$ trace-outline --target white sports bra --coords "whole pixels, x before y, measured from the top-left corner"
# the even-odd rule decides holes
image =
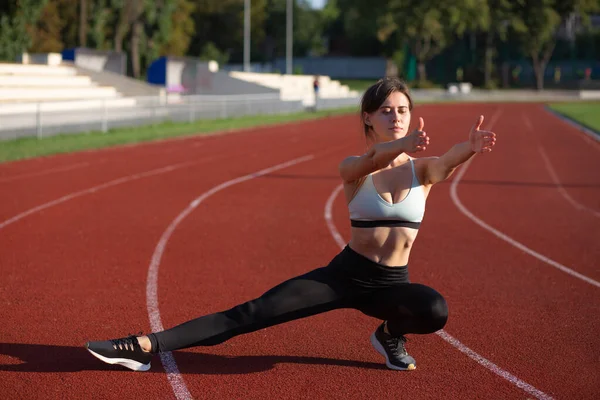
[[[414,162],[410,159],[412,174],[412,182],[410,190],[404,199],[397,203],[390,203],[382,198],[374,186],[372,174],[368,175],[354,197],[348,205],[352,227],[400,226],[418,229],[425,213],[425,206],[426,202],[425,193],[421,184],[416,176]]]

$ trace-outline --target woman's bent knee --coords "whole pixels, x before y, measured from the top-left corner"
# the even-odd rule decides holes
[[[430,314],[429,316],[431,332],[435,332],[442,329],[446,325],[448,318],[448,308],[446,300],[440,295],[432,303],[430,309]]]

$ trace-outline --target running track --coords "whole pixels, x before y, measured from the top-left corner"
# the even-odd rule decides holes
[[[338,186],[337,165],[345,155],[362,153],[363,143],[357,117],[333,117],[316,121],[49,157],[0,165],[0,398],[62,399],[185,398],[210,399],[593,399],[600,393],[600,173],[600,144],[545,111],[541,105],[527,104],[420,105],[412,119],[422,116],[432,144],[424,155],[439,155],[464,138],[479,113],[499,136],[494,152],[478,158],[432,190],[425,219],[411,257],[411,280],[433,286],[448,299],[451,319],[440,335],[410,336],[408,347],[419,363],[416,372],[402,373],[387,370],[367,339],[379,322],[352,310],[339,310],[238,337],[220,346],[190,349],[154,359],[150,373],[138,373],[102,364],[86,352],[82,345],[89,339],[104,339],[163,326],[168,327],[199,315],[225,309],[258,295],[283,280],[329,262],[349,235],[347,210]]]

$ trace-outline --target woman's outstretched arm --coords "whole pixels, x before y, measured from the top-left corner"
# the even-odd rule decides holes
[[[350,183],[387,166],[397,157],[404,152],[408,153],[424,151],[429,142],[427,134],[423,131],[424,125],[424,121],[420,117],[419,127],[415,130],[406,136],[389,142],[377,143],[370,147],[368,151],[361,156],[352,156],[345,159],[340,163],[339,168],[340,175],[344,182]]]
[[[495,144],[497,135],[493,132],[480,129],[484,119],[484,115],[480,115],[471,129],[467,141],[454,145],[450,150],[440,157],[432,158],[427,165],[426,174],[426,184],[434,184],[444,180],[451,176],[455,169],[478,153],[483,153],[490,152]]]

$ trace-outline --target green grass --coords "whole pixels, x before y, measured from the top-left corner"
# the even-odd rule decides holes
[[[279,115],[266,115],[214,120],[201,120],[190,123],[179,123],[169,122],[153,125],[110,130],[106,133],[94,132],[79,134],[67,134],[51,136],[41,139],[30,137],[4,141],[0,140],[0,162],[3,162],[82,150],[103,148],[118,145],[156,140],[187,135],[205,134],[242,128],[262,126],[288,122],[315,119],[329,116],[356,113],[357,109],[353,107],[313,112],[307,112]]]
[[[555,111],[568,117],[593,130],[600,135],[600,102],[578,102],[574,103],[552,103],[548,106]]]
[[[350,90],[355,90],[358,92],[362,92],[366,90],[366,89],[377,82],[377,79],[339,79],[340,83],[349,87]]]

